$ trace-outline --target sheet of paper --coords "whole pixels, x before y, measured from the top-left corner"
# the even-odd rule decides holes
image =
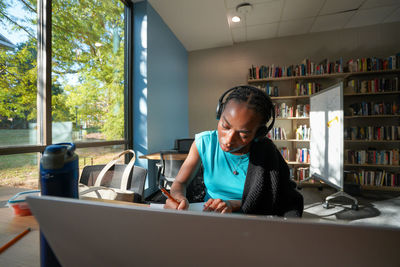
[[[204,207],[205,202],[201,202],[197,203],[190,203],[188,211],[202,211]],[[164,204],[155,203],[151,203],[150,206],[150,208],[157,209],[162,209],[164,208]]]

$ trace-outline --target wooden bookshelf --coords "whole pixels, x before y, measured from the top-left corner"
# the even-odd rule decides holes
[[[248,84],[257,83],[269,82],[278,81],[298,80],[319,79],[329,79],[336,78],[345,79],[360,76],[376,75],[391,74],[395,74],[400,72],[400,69],[396,69],[392,70],[382,70],[376,71],[354,72],[346,72],[340,73],[324,74],[316,75],[294,76],[288,76],[272,78],[252,79],[248,79]]]
[[[293,100],[302,99],[306,99],[310,98],[310,95],[301,95],[299,96],[285,96],[271,97],[272,100]]]
[[[363,167],[380,168],[399,168],[400,170],[400,165],[391,165],[375,164],[353,164],[345,163],[344,166],[351,167]]]
[[[345,143],[366,143],[364,142],[371,143],[400,143],[400,140],[344,140]]]
[[[304,163],[293,161],[286,161],[288,165],[304,166],[308,166],[311,164],[309,163]]]
[[[345,119],[358,119],[363,118],[361,119],[372,118],[400,118],[400,115],[357,115],[355,116],[344,116]]]
[[[248,83],[250,84],[255,83],[272,82],[277,81],[299,80],[318,79],[327,79],[338,78],[342,78],[346,77],[347,73],[334,73],[332,74],[310,75],[302,76],[289,76],[273,78],[253,79],[248,79]]]
[[[274,142],[310,142],[310,140],[305,140],[289,139],[277,139],[275,140],[271,140]]]
[[[368,96],[383,95],[387,95],[400,94],[400,91],[389,91],[385,92],[377,92],[361,93],[344,93],[345,98],[346,97],[351,96]]]
[[[361,185],[361,187],[363,190],[374,191],[400,191],[400,186],[377,186],[365,185]]]
[[[276,94],[275,87],[278,87],[278,92],[279,96],[271,96],[272,101],[278,104],[286,103],[286,106],[296,108],[297,105],[309,104],[311,95],[297,95],[296,83],[304,84],[313,82],[312,87],[319,85],[320,91],[339,81],[344,82],[344,107],[346,110],[346,102],[350,104],[364,101],[367,96],[369,102],[384,101],[395,102],[400,104],[400,88],[384,86],[385,90],[392,90],[394,91],[372,92],[358,93],[350,92],[351,87],[347,87],[348,80],[354,80],[357,87],[364,86],[363,81],[369,81],[377,79],[393,79],[397,76],[400,81],[400,69],[393,70],[368,71],[358,72],[347,72],[317,75],[311,75],[283,77],[252,79],[248,79],[248,83],[261,88],[273,88],[272,92]],[[287,147],[290,153],[290,160],[286,162],[293,168],[293,176],[296,177],[296,168],[311,166],[309,163],[301,163],[294,161],[297,148],[310,148],[310,140],[297,140],[295,130],[301,125],[310,125],[309,117],[277,117],[275,127],[284,128],[288,138],[283,140],[272,140],[276,144],[278,148]],[[400,124],[400,114],[395,114],[391,115],[344,116],[345,122],[345,127],[384,126],[395,126]],[[377,149],[387,150],[400,149],[400,140],[344,140],[345,149],[366,150],[371,146],[377,147]],[[394,165],[366,164],[344,164],[344,170],[358,172],[362,167],[369,171],[387,170],[389,172],[397,174],[400,170],[400,166]],[[393,190],[400,191],[400,187],[365,186],[361,185],[365,190]],[[383,88],[379,83],[379,89],[383,91]],[[373,99],[375,96],[378,100]]]
[[[287,117],[285,118],[277,117],[276,120],[309,120],[309,117]]]

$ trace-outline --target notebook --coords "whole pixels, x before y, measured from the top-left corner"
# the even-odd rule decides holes
[[[62,266],[219,266],[308,266],[398,266],[398,246],[400,238],[400,230],[395,228],[317,223],[299,219],[287,219],[240,215],[158,209],[64,198],[45,196],[34,196],[26,198],[31,210],[38,221],[42,231]]]

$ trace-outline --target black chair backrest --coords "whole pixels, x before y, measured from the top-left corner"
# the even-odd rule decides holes
[[[191,146],[194,141],[194,139],[192,138],[186,138],[184,139],[176,139],[175,142],[174,149],[179,151],[182,152],[189,152]]]
[[[131,191],[135,192],[134,197],[134,202],[142,202],[144,198],[144,188],[147,175],[147,169],[144,168],[139,166],[134,166],[132,174],[132,178],[130,188]]]
[[[165,177],[173,178],[176,177],[184,161],[182,160],[177,160],[173,158],[174,154],[178,153],[178,151],[174,150],[166,150],[164,151],[160,151],[160,157],[162,166],[162,170],[161,174]]]

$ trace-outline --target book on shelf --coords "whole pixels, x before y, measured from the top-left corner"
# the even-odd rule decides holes
[[[400,140],[400,126],[393,125],[389,126],[353,126],[344,128],[344,140],[356,140],[381,141]]]
[[[371,102],[361,101],[363,102],[355,103],[351,104],[346,110],[345,108],[345,115],[350,116],[358,116],[381,115],[398,115],[399,113],[399,105],[396,101],[390,102],[386,102],[384,101],[376,103],[377,102]]]
[[[281,147],[280,150],[281,153],[283,158],[287,161],[289,161],[290,157],[290,153],[288,148],[286,147]]]
[[[310,150],[307,148],[297,148],[296,159],[297,162],[302,163],[310,163]]]
[[[308,167],[299,167],[296,169],[297,179],[299,181],[301,181],[309,177],[309,172],[310,168]]]
[[[380,165],[399,166],[399,149],[385,150],[379,150],[371,148],[367,150],[359,150],[345,149],[345,163],[350,164],[363,164]]]
[[[309,117],[310,109],[310,104],[299,104],[295,106],[297,107],[296,108],[295,117]]]
[[[304,59],[300,64],[294,65],[275,66],[274,64],[267,66],[266,65],[256,66],[252,65],[249,69],[248,79],[261,79],[274,78],[287,77],[300,76],[319,75],[337,73],[343,73],[344,71],[342,57],[338,60],[334,61],[330,61],[326,59],[322,61],[318,64],[316,64],[309,59]]]
[[[310,140],[310,136],[311,128],[306,125],[299,125],[297,129],[296,130],[296,140]]]
[[[399,69],[400,67],[400,53],[395,54],[397,55],[392,55],[385,58],[370,57],[364,58],[350,59],[347,63],[348,68],[349,72],[362,72],[371,71],[388,70],[392,70]]]
[[[296,96],[307,95],[311,95],[321,90],[321,84],[313,82],[304,83],[298,82],[296,82]]]
[[[357,79],[348,81],[346,89],[347,93],[370,93],[393,92],[397,92],[400,90],[399,79],[398,77],[394,77],[390,78],[384,78],[365,80],[361,80]]]
[[[267,137],[272,140],[286,140],[287,138],[285,129],[280,127],[275,127],[270,131],[268,132]]]
[[[279,95],[279,90],[278,86],[274,86],[268,82],[264,84],[259,84],[255,86],[257,88],[264,91],[267,95],[274,97],[278,97]]]
[[[361,185],[376,186],[399,187],[400,187],[400,173],[390,172],[383,170],[357,170],[359,171],[345,172],[345,181],[347,182],[356,183]]]

